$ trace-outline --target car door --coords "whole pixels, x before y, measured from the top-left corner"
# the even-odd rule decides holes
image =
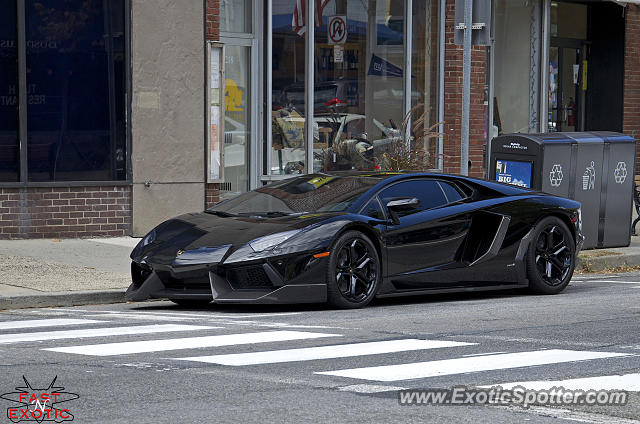
[[[429,178],[419,178],[398,182],[384,189],[378,195],[381,203],[385,209],[388,202],[400,198],[417,198],[421,203],[415,209],[398,212],[399,223],[389,221],[383,235],[387,251],[387,274],[398,289],[425,288],[430,287],[433,282],[427,274],[438,269],[455,267],[460,259],[460,251],[471,222],[471,213],[462,204],[464,195],[452,182]]]

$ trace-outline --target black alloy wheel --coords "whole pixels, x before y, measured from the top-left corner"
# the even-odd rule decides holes
[[[331,251],[327,282],[328,301],[332,306],[340,308],[357,308],[362,307],[369,303],[375,295],[380,281],[380,262],[377,250],[369,238],[365,235],[356,231],[349,231],[341,236],[336,242]]]
[[[572,276],[575,265],[575,242],[572,234],[564,222],[555,217],[547,217],[536,225],[527,258],[527,267],[530,289],[538,293],[549,294],[559,293],[567,286]]]

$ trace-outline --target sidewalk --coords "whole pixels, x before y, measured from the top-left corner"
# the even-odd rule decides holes
[[[33,307],[49,307],[124,302],[124,293],[130,282],[130,263],[129,254],[139,239],[124,237],[120,238],[86,239],[12,240],[0,240],[0,310]],[[629,266],[640,266],[640,237],[633,237],[629,247],[582,251],[579,257],[577,272],[588,272],[609,271],[613,268]]]
[[[123,302],[125,289],[130,285],[130,263],[129,254],[139,239],[124,237],[120,238],[78,239],[0,240],[0,309],[8,309],[32,307],[64,306],[103,303]]]

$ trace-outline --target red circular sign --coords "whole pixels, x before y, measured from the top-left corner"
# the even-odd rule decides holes
[[[335,44],[344,43],[346,39],[347,32],[346,27],[346,21],[344,17],[340,16],[334,16],[329,20],[328,27],[328,33],[330,41]]]

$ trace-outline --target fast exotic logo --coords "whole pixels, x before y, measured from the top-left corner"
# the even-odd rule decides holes
[[[33,388],[27,380],[25,376],[23,376],[25,387],[15,387],[16,392],[7,393],[0,395],[1,399],[7,400],[18,404],[7,408],[7,418],[14,423],[34,421],[38,423],[47,422],[54,422],[59,423],[67,421],[73,421],[74,417],[71,413],[68,408],[59,408],[55,405],[77,399],[79,395],[68,392],[64,392],[65,388],[60,386],[54,386],[57,376],[52,381],[47,388]]]

